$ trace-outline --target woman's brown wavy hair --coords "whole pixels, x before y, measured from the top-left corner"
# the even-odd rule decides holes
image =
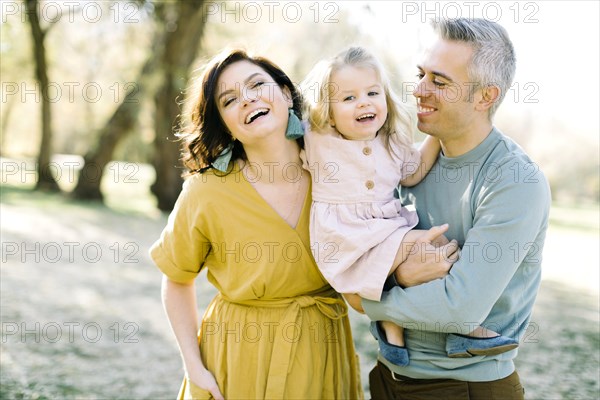
[[[233,140],[220,115],[216,101],[217,82],[222,72],[230,65],[239,61],[248,61],[260,67],[271,76],[280,87],[288,89],[292,97],[294,113],[302,120],[302,96],[290,79],[276,64],[266,58],[252,56],[242,49],[227,50],[210,60],[204,69],[200,78],[201,84],[197,98],[191,111],[191,121],[186,121],[182,124],[185,127],[179,136],[183,139],[183,148],[182,161],[188,170],[187,174],[201,173],[207,170],[224,149],[233,144],[232,160],[241,159],[247,161],[245,152],[241,143]],[[303,147],[303,139],[299,139],[299,144]]]

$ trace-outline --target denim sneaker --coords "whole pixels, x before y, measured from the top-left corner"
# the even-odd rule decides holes
[[[503,336],[498,336],[490,338],[481,338],[455,334],[448,334],[446,341],[446,350],[449,358],[461,358],[472,357],[473,355],[482,356],[488,356],[500,354],[516,348],[518,346],[518,342],[511,338]]]
[[[377,321],[373,321],[370,325],[370,331],[377,341],[378,339],[380,353],[385,359],[394,364],[400,366],[405,366],[409,364],[409,357],[407,349],[403,346],[399,346],[389,343],[388,342],[384,331],[382,330]]]

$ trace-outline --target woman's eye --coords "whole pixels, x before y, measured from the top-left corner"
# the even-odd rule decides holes
[[[442,82],[438,81],[433,80],[435,81],[433,81],[434,85],[436,85],[438,87],[442,87],[446,86],[446,84]]]
[[[265,83],[261,81],[256,81],[258,82],[255,82],[251,84],[251,88],[254,89],[263,85]]]
[[[415,76],[419,79],[417,80],[421,80],[425,75],[422,73],[419,73]]]
[[[236,99],[233,97],[229,98],[226,98],[223,102],[223,107],[226,107],[234,101]]]
[[[370,96],[375,96],[379,95],[379,92],[373,91],[371,91],[367,94]]]

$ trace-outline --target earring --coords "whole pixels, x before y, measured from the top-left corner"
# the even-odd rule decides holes
[[[299,118],[297,117],[292,108],[289,108],[289,113],[288,122],[285,134],[285,137],[290,140],[295,140],[304,136],[304,128]]]
[[[211,164],[212,167],[222,172],[227,172],[228,168],[232,156],[233,142],[227,146]]]

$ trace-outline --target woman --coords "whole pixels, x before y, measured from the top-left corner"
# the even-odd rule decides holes
[[[191,172],[160,239],[153,246],[150,254],[163,273],[163,302],[182,355],[186,376],[178,398],[300,398],[305,399],[362,398],[359,372],[345,303],[320,274],[311,253],[308,228],[311,199],[309,176],[303,171],[299,154],[302,146],[300,121],[301,97],[287,75],[269,60],[250,56],[237,49],[214,59],[206,66],[197,103],[193,110],[184,159]],[[194,280],[201,268],[207,268],[208,279],[219,291],[206,310],[198,333]]]

